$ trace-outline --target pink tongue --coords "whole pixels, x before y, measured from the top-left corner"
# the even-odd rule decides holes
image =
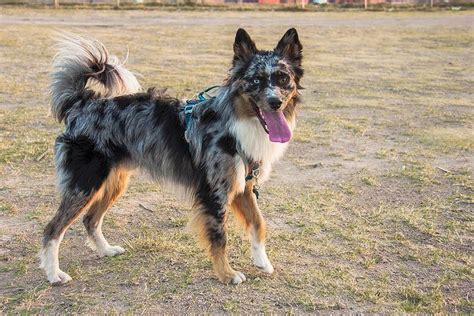
[[[264,119],[266,124],[268,128],[270,141],[275,142],[285,143],[289,141],[292,137],[292,133],[284,116],[283,112],[277,112],[263,111]]]

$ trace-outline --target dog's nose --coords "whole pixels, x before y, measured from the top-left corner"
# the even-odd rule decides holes
[[[275,97],[271,97],[273,98],[269,98],[268,101],[269,104],[272,109],[275,110],[279,109],[281,106],[282,102],[279,98]]]

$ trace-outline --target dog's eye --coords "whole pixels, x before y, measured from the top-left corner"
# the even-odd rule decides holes
[[[289,79],[288,76],[282,76],[279,78],[279,82],[282,84],[286,84],[287,83]]]
[[[253,79],[253,83],[257,85],[258,84],[260,84],[260,80],[258,79]]]

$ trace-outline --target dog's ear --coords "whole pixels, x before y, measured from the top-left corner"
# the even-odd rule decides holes
[[[237,63],[244,63],[250,60],[257,51],[256,45],[247,32],[244,29],[240,28],[237,31],[234,43],[234,56],[233,63],[234,67]]]
[[[300,66],[302,59],[302,45],[299,40],[298,34],[295,28],[291,28],[285,33],[277,45],[274,51],[276,53],[288,60],[295,65]]]

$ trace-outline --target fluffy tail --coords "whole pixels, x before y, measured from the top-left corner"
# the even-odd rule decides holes
[[[51,77],[50,93],[52,100],[51,112],[60,122],[65,119],[70,108],[76,103],[91,95],[87,90],[91,90],[95,92],[95,97],[103,97],[108,98],[126,94],[131,94],[137,92],[141,89],[136,77],[129,71],[123,67],[123,65],[116,56],[110,55],[104,45],[98,41],[90,38],[84,38],[74,34],[68,33],[62,33],[58,35],[57,53],[54,59]]]

